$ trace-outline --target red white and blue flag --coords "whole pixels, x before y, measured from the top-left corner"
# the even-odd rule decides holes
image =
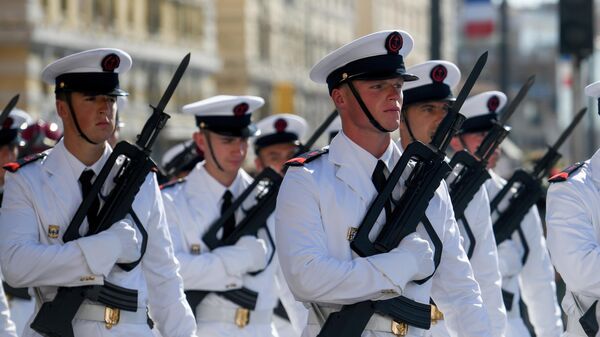
[[[462,18],[464,34],[469,38],[480,38],[489,37],[494,32],[498,15],[496,6],[492,5],[491,0],[464,0],[464,4],[462,14]]]

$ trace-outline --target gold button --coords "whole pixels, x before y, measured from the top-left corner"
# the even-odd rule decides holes
[[[59,235],[60,227],[57,225],[49,225],[48,228],[48,237],[52,239],[55,239],[59,237]]]
[[[347,231],[347,234],[346,239],[349,241],[353,241],[355,237],[358,230],[358,228],[356,227],[349,227]]]
[[[80,281],[84,282],[87,281],[94,281],[95,279],[95,277],[93,276],[82,276],[80,279]]]
[[[200,254],[201,250],[200,244],[192,244],[190,248],[191,254],[198,255]]]

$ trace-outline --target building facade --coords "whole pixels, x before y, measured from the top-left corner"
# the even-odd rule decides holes
[[[181,106],[198,98],[212,95],[217,91],[213,74],[222,67],[217,51],[215,11],[215,3],[211,0],[168,1],[164,0],[132,0],[128,1],[106,0],[0,0],[0,102],[5,102],[16,93],[21,93],[19,106],[37,117],[56,121],[52,88],[41,81],[40,75],[44,66],[60,57],[87,49],[102,47],[113,47],[122,49],[131,54],[134,61],[131,71],[121,78],[122,86],[131,94],[121,110],[121,118],[127,126],[121,131],[124,138],[131,139],[140,131],[151,110],[147,104],[157,104],[179,62],[190,51],[192,55],[191,62],[166,110],[173,116],[160,137],[165,139],[189,137],[194,129],[187,118],[176,114]]]
[[[429,1],[387,0],[110,0],[0,0],[0,105],[18,92],[22,95],[18,106],[38,117],[57,122],[52,87],[41,82],[40,73],[44,66],[57,58],[86,49],[101,47],[117,47],[129,52],[134,60],[132,70],[122,78],[122,86],[131,93],[127,101],[120,110],[126,125],[122,133],[124,138],[132,140],[141,128],[150,111],[148,104],[156,104],[181,58],[188,52],[192,53],[191,63],[167,109],[172,116],[160,139],[158,153],[174,143],[188,139],[195,128],[189,117],[177,113],[182,105],[218,94],[249,94],[264,97],[267,105],[258,112],[257,119],[275,113],[295,113],[305,117],[313,128],[320,124],[333,109],[325,85],[314,84],[308,77],[311,67],[326,54],[357,37],[383,29],[404,29],[415,37],[415,48],[406,63],[410,65],[427,60],[429,51]],[[444,42],[441,52],[445,59],[454,60],[456,41],[452,15],[456,0],[442,1],[443,29]]]

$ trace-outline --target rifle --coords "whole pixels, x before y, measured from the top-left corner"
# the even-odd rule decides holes
[[[497,245],[509,238],[515,230],[518,230],[523,219],[529,210],[544,193],[541,182],[547,177],[550,171],[561,157],[561,155],[558,150],[581,120],[586,112],[587,108],[583,108],[576,115],[570,124],[564,131],[556,142],[548,150],[545,154],[535,165],[533,172],[529,173],[522,169],[517,170],[498,194],[493,199],[491,203],[491,209],[492,215],[496,215],[493,226],[495,236]],[[499,205],[506,199],[508,206],[500,211]],[[527,248],[522,261],[526,261],[528,252]]]
[[[18,94],[17,94],[9,101],[5,107],[0,115],[0,127],[1,129],[5,121],[8,117],[11,111],[13,110],[17,103],[19,99],[20,95]]]
[[[502,114],[500,121],[494,121],[492,128],[487,134],[473,155],[466,149],[456,153],[452,158],[450,162],[454,175],[453,179],[449,181],[449,190],[456,219],[462,221],[471,244],[467,251],[467,257],[471,257],[475,247],[475,238],[464,216],[464,212],[477,192],[486,180],[490,178],[487,166],[489,159],[508,134],[511,128],[505,126],[506,122],[512,115],[527,93],[534,82],[536,76],[531,76],[522,87],[515,98]]]
[[[440,124],[430,143],[426,145],[419,141],[415,141],[408,145],[389,176],[384,187],[369,207],[350,245],[359,256],[365,257],[388,252],[397,247],[402,239],[415,231],[419,223],[423,223],[435,247],[434,262],[436,269],[441,257],[442,243],[425,214],[430,201],[441,182],[450,173],[450,167],[445,161],[445,151],[452,137],[457,133],[465,118],[459,111],[468,96],[487,60],[487,51],[479,58],[455,101],[450,107],[447,114]],[[365,301],[350,305],[343,306],[340,311],[330,314],[317,337],[328,337],[339,336],[360,337],[372,315],[376,312],[392,318],[394,322],[411,325],[423,329],[429,329],[431,322],[431,309],[430,305],[417,302],[402,296],[382,301]],[[373,243],[369,238],[370,232],[406,168],[414,164],[413,168],[406,182],[406,190],[402,195],[391,215]],[[427,281],[432,275],[422,280],[415,280],[416,283],[421,284]]]
[[[333,110],[317,129],[316,129],[312,135],[305,144],[302,144],[297,152],[297,155],[310,151],[312,147],[316,142],[338,115],[338,110]]]
[[[112,224],[131,214],[134,220],[138,220],[131,208],[134,200],[148,174],[156,165],[150,157],[151,149],[156,138],[170,117],[164,110],[187,67],[190,59],[189,52],[181,62],[161,99],[156,107],[152,107],[153,113],[146,122],[134,146],[125,141],[119,142],[102,168],[89,193],[83,200],[64,234],[63,239],[65,243],[80,238],[79,229],[92,203],[119,159],[122,164],[114,179],[115,186],[109,194],[99,212],[99,225],[96,231],[90,231],[86,236],[97,234],[111,227]],[[72,321],[80,306],[85,299],[99,302],[109,307],[129,311],[137,311],[137,290],[123,288],[105,281],[104,285],[72,287],[59,287],[56,297],[52,301],[44,302],[30,327],[42,335],[48,337],[73,337]],[[139,221],[135,221],[143,237],[140,260],[127,264],[116,264],[125,271],[131,271],[141,260],[146,248],[147,240],[147,233]]]
[[[232,204],[219,219],[215,221],[205,233],[202,238],[205,244],[212,250],[219,247],[235,244],[242,236],[250,235],[256,236],[259,229],[265,226],[267,219],[275,209],[278,190],[283,179],[280,174],[267,166]],[[259,188],[256,198],[256,202],[247,212],[243,220],[238,224],[230,235],[219,239],[218,234],[224,226],[225,221],[233,215],[257,187]],[[218,292],[219,295],[246,309],[254,310],[258,293],[247,288]],[[310,149],[338,114],[335,109],[316,130],[305,144],[300,147],[299,152]],[[186,290],[185,294],[189,304],[193,311],[211,291],[200,290]]]

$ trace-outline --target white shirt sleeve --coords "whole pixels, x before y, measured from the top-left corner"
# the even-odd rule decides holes
[[[361,301],[386,299],[398,296],[397,287],[383,274],[364,258],[343,259],[332,254],[328,247],[330,239],[332,245],[339,244],[348,245],[347,241],[343,238],[328,238],[321,216],[321,202],[318,194],[319,186],[305,167],[297,168],[291,167],[286,174],[279,191],[275,213],[277,251],[281,267],[290,289],[297,299],[306,302],[338,304],[353,304]]]
[[[450,335],[454,337],[487,337],[491,336],[491,331],[489,319],[482,302],[480,289],[474,278],[472,268],[460,242],[460,236],[458,226],[455,220],[449,197],[447,195],[446,206],[446,212],[444,229],[443,250],[441,256],[441,261],[433,279],[431,294],[432,298],[444,314],[444,319]]]
[[[12,321],[10,317],[10,312],[3,288],[2,289],[2,284],[0,281],[0,337],[17,337],[16,328],[15,324]]]
[[[40,233],[40,225],[33,200],[34,196],[26,181],[21,175],[6,173],[4,196],[0,218],[0,256],[3,275],[8,283],[15,287],[64,286],[70,286],[94,284],[103,284],[103,278],[100,274],[93,277],[83,277],[93,274],[78,244],[74,241],[63,244],[43,244],[39,238],[47,233]]]
[[[166,221],[162,199],[154,173],[148,177],[141,191],[142,193],[146,192],[153,201],[150,221],[146,226],[148,234],[148,242],[146,252],[142,261],[144,273],[148,287],[148,293],[149,309],[160,331],[163,336],[187,337],[195,336],[196,321],[184,295],[182,279],[178,272],[179,266],[174,253]]]
[[[563,329],[561,317],[561,312],[557,302],[555,279],[555,273],[550,260],[542,230],[542,223],[535,205],[527,214],[522,223],[522,228],[529,247],[529,256],[519,276],[519,281],[522,297],[528,308],[529,318],[535,330],[536,336],[543,337],[557,337],[561,336]]]

